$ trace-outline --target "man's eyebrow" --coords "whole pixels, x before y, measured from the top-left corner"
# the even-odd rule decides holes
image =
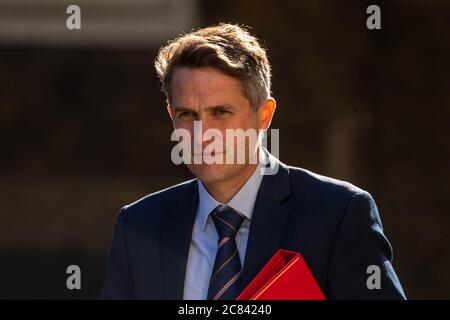
[[[221,105],[209,106],[204,108],[204,110],[208,110],[221,109],[234,109],[234,107],[232,105],[228,104],[219,104]],[[188,107],[180,106],[173,106],[172,105],[174,112],[182,112],[187,111],[192,112],[196,112],[196,110]]]
[[[207,110],[216,109],[233,109],[233,106],[229,104],[219,104],[221,105],[210,106],[212,107],[208,107],[204,108]]]
[[[195,110],[187,107],[177,106],[172,106],[172,107],[175,113],[176,112],[187,111],[191,112],[195,112]]]

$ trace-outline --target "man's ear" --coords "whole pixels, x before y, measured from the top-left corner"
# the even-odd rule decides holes
[[[261,129],[267,130],[270,126],[274,113],[276,109],[276,101],[273,97],[269,97],[265,102],[260,108],[258,111],[260,116],[261,124]]]
[[[173,119],[172,106],[168,104],[167,106],[167,110],[170,117],[173,122]]]

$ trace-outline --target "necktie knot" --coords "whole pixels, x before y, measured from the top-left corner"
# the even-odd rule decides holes
[[[234,238],[244,220],[244,216],[231,208],[223,209],[225,210],[220,211],[216,208],[211,215],[215,225],[217,232],[219,236],[219,240],[227,237]]]

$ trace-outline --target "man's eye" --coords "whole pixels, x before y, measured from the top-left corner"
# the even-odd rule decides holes
[[[186,112],[182,112],[178,114],[179,119],[180,118],[184,118],[191,117],[193,116],[193,113],[192,112],[184,111]]]
[[[223,109],[217,109],[216,111],[215,109],[215,114],[218,115],[223,115],[231,112],[228,111]]]

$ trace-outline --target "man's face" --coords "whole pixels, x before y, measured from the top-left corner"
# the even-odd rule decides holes
[[[241,164],[236,164],[238,143],[234,142],[235,156],[233,164],[225,163],[225,157],[227,152],[226,129],[254,129],[257,133],[266,124],[261,119],[260,112],[252,110],[250,103],[243,94],[240,82],[235,78],[228,76],[213,68],[192,68],[182,67],[174,70],[171,85],[171,104],[168,108],[175,129],[186,129],[191,133],[192,156],[194,151],[194,143],[201,145],[202,150],[213,141],[202,138],[205,131],[212,128],[217,129],[222,133],[223,141],[223,147],[220,152],[223,152],[224,160],[222,164],[206,164],[202,158],[202,164],[187,164],[190,171],[204,183],[214,183],[228,180],[239,174],[249,166],[248,159],[249,151],[255,153],[255,145],[249,146],[247,138],[245,154],[247,155],[245,163]],[[201,121],[202,129],[199,135],[200,139],[194,140],[194,121]],[[216,155],[219,156],[219,151]]]

